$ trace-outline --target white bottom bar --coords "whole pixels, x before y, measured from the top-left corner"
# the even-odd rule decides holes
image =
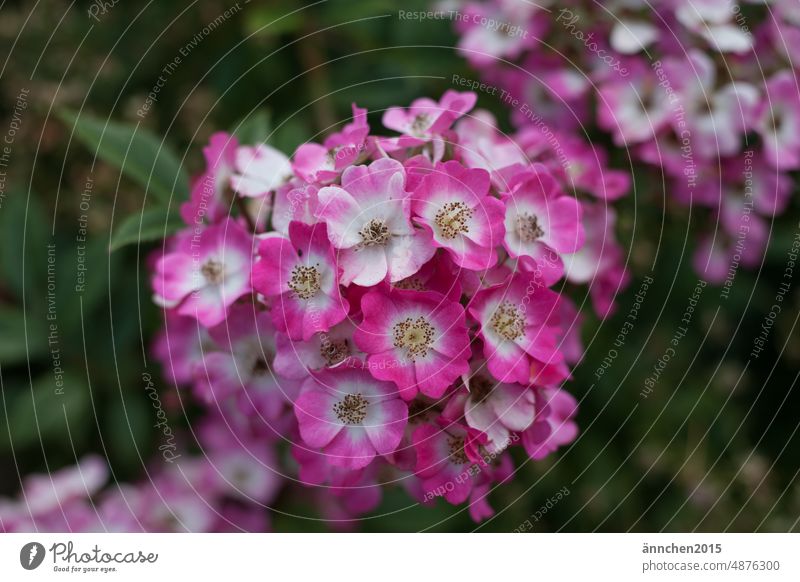
[[[199,576],[201,581],[222,575],[232,582],[258,575],[258,580],[323,580],[327,582],[379,582],[433,580],[440,576],[456,581],[531,580],[616,580],[800,580],[800,536],[787,534],[456,534],[33,534],[0,534],[0,580],[36,580],[97,579],[121,581],[167,580],[169,576]]]

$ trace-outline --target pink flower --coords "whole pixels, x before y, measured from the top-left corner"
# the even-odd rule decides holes
[[[457,302],[461,299],[462,291],[462,286],[458,275],[463,272],[457,268],[447,254],[438,254],[425,264],[418,272],[411,276],[397,282],[391,286],[397,289],[421,291],[434,291],[446,296],[449,300]]]
[[[421,98],[414,101],[408,110],[398,107],[389,107],[384,114],[382,121],[385,127],[403,133],[401,137],[381,140],[384,149],[391,150],[418,147],[431,142],[433,149],[432,154],[434,161],[439,161],[444,153],[445,141],[442,136],[449,130],[454,122],[473,108],[477,99],[476,94],[471,92],[460,93],[452,90],[447,90],[438,103],[428,98]]]
[[[279,187],[275,193],[273,213],[271,222],[275,231],[287,236],[289,225],[292,221],[296,221],[311,225],[317,222],[315,215],[318,204],[317,195],[319,188],[311,184],[303,184],[296,180],[292,181]]]
[[[733,10],[727,3],[717,0],[679,0],[676,5],[675,15],[680,23],[690,30],[704,37],[710,47],[716,51],[723,52],[745,53],[751,48],[753,40],[753,34],[734,21],[738,12]]]
[[[525,166],[529,161],[520,145],[498,130],[496,120],[489,112],[482,110],[477,110],[474,115],[459,122],[455,130],[458,137],[458,141],[455,147],[463,163],[472,168],[483,168],[491,174],[492,184],[500,190],[506,189],[506,179],[505,172],[510,168],[518,169]]]
[[[569,191],[575,190],[588,192],[597,198],[610,201],[616,200],[624,196],[629,189],[631,180],[628,171],[608,169],[608,155],[607,151],[570,134],[559,133],[557,137],[559,146],[563,153],[561,157],[554,151],[550,151],[548,156],[540,152],[542,138],[548,144],[552,143],[541,129],[535,126],[529,126],[519,132],[516,139],[527,152],[529,146],[535,144],[537,150],[531,151],[531,155],[545,166],[563,184],[565,189]],[[567,158],[566,164],[562,156]]]
[[[423,500],[430,501],[440,496],[445,498],[450,504],[459,504],[467,500],[476,484],[481,470],[477,458],[477,444],[481,439],[479,432],[455,423],[447,424],[444,428],[427,422],[414,431],[412,438],[417,457],[415,472],[422,480]]]
[[[404,400],[411,400],[419,392],[435,398],[439,398],[454,380],[468,371],[469,341],[464,310],[460,304],[448,300],[439,293],[395,290],[387,291],[376,289],[364,296],[361,303],[364,320],[354,334],[355,343],[368,354],[367,367],[372,375],[381,380],[390,380],[397,385]]]
[[[410,221],[410,202],[404,187],[405,175],[403,167],[398,161],[382,158],[367,166],[352,166],[343,173],[341,187],[333,186],[322,188],[318,194],[319,203],[317,217],[327,222],[330,241],[339,250],[338,258],[342,267],[342,283],[346,285],[353,283],[363,286],[375,285],[387,278],[393,283],[414,274],[435,252],[429,234],[413,227]]]
[[[222,401],[232,398],[238,403],[239,408],[245,412],[255,409],[261,417],[269,421],[275,421],[282,412],[285,404],[291,400],[296,393],[296,384],[278,377],[274,373],[273,363],[275,356],[275,334],[268,311],[258,311],[254,305],[240,305],[233,308],[226,321],[211,329],[209,333],[219,348],[206,352],[201,362],[197,363],[194,370],[196,379],[195,392],[203,401],[221,406]]]
[[[182,238],[174,251],[166,254],[158,260],[152,284],[157,301],[163,305],[176,306],[179,314],[193,317],[209,328],[223,321],[230,306],[239,298],[251,292],[250,281],[250,271],[252,262],[251,239],[237,223],[229,218],[217,225],[212,226],[191,237]]]
[[[694,153],[705,158],[715,159],[719,156],[731,155],[739,151],[743,137],[759,96],[755,87],[745,82],[729,83],[717,90],[715,63],[709,56],[699,50],[691,50],[686,58],[676,58],[664,59],[663,70],[672,87],[680,97],[680,104],[687,115],[672,115],[673,130],[679,135],[691,135]]]
[[[671,110],[667,92],[661,87],[655,73],[643,62],[640,66],[631,66],[631,76],[625,79],[613,78],[599,87],[598,125],[613,134],[615,144],[622,145],[642,142],[649,140],[661,129],[669,123]]]
[[[236,173],[231,180],[231,187],[243,197],[262,197],[273,191],[289,179],[293,173],[289,158],[277,149],[265,144],[261,144],[255,147],[247,146],[242,146],[237,149],[235,163]]]
[[[577,412],[577,401],[566,391],[554,388],[542,388],[537,390],[536,400],[537,408],[536,420],[527,430],[522,433],[522,443],[529,456],[536,461],[542,459],[562,446],[571,443],[577,435],[578,429],[573,419]]]
[[[626,287],[629,275],[625,267],[626,256],[622,248],[615,238],[616,213],[613,208],[603,203],[583,202],[583,223],[585,227],[586,239],[582,248],[575,253],[564,257],[566,280],[581,285],[589,284],[592,300],[596,312],[601,318],[611,314],[614,299],[618,293]]]
[[[289,239],[277,236],[265,238],[260,242],[258,252],[260,259],[253,267],[253,286],[259,292],[269,297],[277,297],[272,309],[273,321],[278,330],[287,333],[293,339],[309,340],[315,332],[328,330],[347,316],[349,304],[341,295],[338,282],[338,269],[328,237],[325,224],[308,225],[293,221],[289,226]]]
[[[554,315],[558,312],[558,294],[542,286],[535,276],[527,273],[517,273],[505,282],[482,290],[475,295],[468,312],[479,322],[481,337],[484,343],[484,356],[487,361],[487,368],[500,382],[528,384],[532,376],[532,366],[543,364],[559,364],[563,359],[563,355],[558,349],[558,328],[551,323]]]
[[[780,170],[792,170],[800,168],[800,96],[798,92],[796,79],[792,71],[786,70],[773,75],[767,82],[766,87],[767,97],[760,103],[756,113],[756,129],[762,137],[767,160]]]
[[[328,331],[315,334],[307,341],[292,341],[287,334],[280,333],[276,334],[276,349],[275,368],[278,373],[285,377],[299,380],[304,379],[311,373],[327,368],[332,368],[349,364],[348,359],[354,357],[359,360],[363,354],[356,347],[352,338],[355,327],[350,321],[346,320],[334,326]]]
[[[94,455],[88,455],[81,460],[79,464],[55,471],[51,474],[31,475],[26,478],[24,484],[24,493],[25,505],[31,516],[40,516],[49,512],[57,512],[76,500],[88,498],[95,494],[105,483],[108,478],[108,469],[106,461],[101,457]]]
[[[492,65],[499,57],[512,59],[518,57],[522,51],[535,44],[535,39],[540,38],[545,31],[542,25],[537,26],[532,18],[535,13],[543,9],[533,3],[503,1],[485,5],[470,4],[462,16],[467,24],[464,34],[459,43],[459,48],[470,62],[477,67]],[[528,31],[529,27],[534,27],[535,31]]]
[[[353,114],[353,122],[346,125],[341,132],[335,133],[327,137],[323,145],[311,142],[300,145],[295,153],[292,166],[296,174],[306,182],[329,183],[337,178],[344,169],[355,163],[360,156],[367,153],[367,137],[369,133],[369,126],[366,118],[367,110],[354,105],[352,106]]]
[[[230,497],[246,501],[268,503],[275,499],[282,482],[278,460],[273,449],[265,446],[261,440],[249,435],[236,433],[220,422],[204,424],[200,429],[200,442],[209,461],[205,474],[211,488]]]
[[[488,440],[485,446],[488,452],[495,454],[502,452],[511,444],[512,434],[524,431],[533,423],[535,415],[535,393],[532,387],[523,385],[498,382],[491,377],[483,367],[483,362],[475,362],[469,375],[464,377],[465,390],[452,397],[449,406],[454,406],[461,413],[469,426],[485,434]]]
[[[392,384],[374,379],[366,370],[358,368],[337,368],[316,373],[305,382],[301,394],[295,402],[295,413],[298,420],[301,437],[308,446],[322,451],[331,465],[355,469],[367,466],[378,455],[387,455],[393,452],[401,440],[408,416],[407,406],[398,396]]]
[[[433,171],[424,177],[414,192],[412,202],[412,211],[416,216],[416,220],[431,231],[435,247],[445,248],[458,266],[474,270],[485,270],[496,264],[497,256],[495,249],[503,235],[502,219],[504,211],[503,203],[489,195],[490,182],[488,172],[481,169],[469,169],[454,160],[444,163],[438,163]]]
[[[505,198],[505,234],[504,245],[511,257],[527,256],[533,259],[539,268],[550,273],[546,278],[550,281],[557,280],[563,271],[560,255],[576,252],[584,244],[584,231],[581,222],[582,208],[578,200],[570,196],[565,195],[556,181],[544,168],[534,166],[534,170],[529,174],[518,177],[519,182]]]
[[[432,137],[449,129],[455,121],[471,110],[477,99],[476,94],[471,92],[460,93],[449,89],[438,102],[425,98],[418,99],[413,102],[408,110],[398,107],[390,107],[383,115],[383,124],[388,128],[404,134],[409,138],[400,138],[399,147],[410,147],[422,145]]]
[[[154,342],[152,350],[155,358],[161,363],[162,373],[175,385],[188,384],[194,379],[193,371],[197,363],[202,360],[204,350],[212,349],[213,343],[206,328],[199,324],[196,319],[179,315],[174,310],[165,310],[164,315],[164,326],[158,333]]]
[[[233,173],[238,142],[235,137],[225,132],[217,132],[212,135],[207,146],[202,149],[206,160],[206,170],[193,185],[189,200],[181,205],[180,212],[183,219],[189,225],[218,222],[228,214],[230,206],[225,200],[224,196]]]

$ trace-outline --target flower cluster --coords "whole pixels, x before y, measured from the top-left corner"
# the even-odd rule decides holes
[[[205,150],[207,165],[180,211],[187,225],[151,256],[153,300],[164,309],[163,326],[153,350],[168,380],[204,408],[205,415],[191,433],[203,453],[155,470],[145,485],[123,487],[88,503],[105,476],[88,460],[96,477],[88,487],[83,465],[67,473],[57,496],[76,492],[67,505],[75,510],[46,513],[60,527],[66,514],[79,516],[66,529],[101,527],[166,530],[264,529],[267,507],[285,481],[303,484],[325,518],[342,525],[378,506],[383,488],[397,482],[420,503],[467,503],[476,522],[493,514],[486,498],[494,486],[514,475],[508,449],[520,446],[531,460],[539,460],[576,438],[576,401],[562,386],[582,354],[578,310],[564,292],[572,284],[591,284],[594,303],[601,315],[609,310],[615,292],[625,278],[621,250],[613,242],[613,213],[607,206],[607,185],[586,179],[587,188],[575,188],[557,153],[544,137],[527,131],[513,137],[503,135],[487,112],[471,112],[477,95],[447,91],[440,100],[418,99],[409,109],[389,108],[382,123],[400,135],[389,137],[371,134],[365,110],[353,107],[353,120],[322,143],[303,143],[290,158],[270,146],[241,144],[231,134],[215,134]],[[575,160],[591,157],[585,146],[571,141]],[[18,523],[2,518],[14,530],[31,526],[30,516]],[[618,179],[612,198],[626,190],[626,181]],[[0,511],[24,512],[19,501]]]
[[[446,4],[477,17],[455,19],[461,38],[459,47],[466,58],[485,72],[485,80],[527,104],[514,110],[520,128],[543,122],[563,128],[595,128],[609,133],[616,146],[626,146],[632,159],[658,171],[667,181],[665,189],[676,203],[703,207],[707,221],[695,253],[694,267],[706,279],[722,284],[740,265],[759,265],[768,239],[769,221],[786,208],[791,189],[790,171],[800,169],[800,99],[795,72],[800,53],[794,41],[800,39],[800,18],[796,0],[730,2],[726,0],[631,0],[603,4],[581,0],[530,3],[520,0],[465,0]],[[489,18],[523,32],[511,35],[481,25]],[[538,120],[525,114],[535,110]]]

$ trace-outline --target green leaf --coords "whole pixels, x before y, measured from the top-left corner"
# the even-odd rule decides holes
[[[292,152],[301,144],[305,142],[310,134],[310,129],[304,119],[299,116],[296,116],[285,119],[273,132],[270,141],[272,146],[284,152]]]
[[[270,116],[268,112],[264,110],[257,110],[238,122],[234,127],[234,134],[238,139],[241,144],[250,145],[256,145],[264,143],[267,139],[270,129]]]
[[[126,217],[118,227],[114,229],[109,247],[112,252],[126,245],[159,240],[175,232],[184,226],[182,220],[175,212],[171,212],[164,207],[159,206],[145,210],[140,213],[135,213]]]
[[[0,307],[0,364],[5,365],[19,364],[37,358],[46,352],[47,342],[45,331],[42,323],[43,317],[33,318],[29,317],[26,323],[23,312],[5,307]]]
[[[285,0],[279,4],[271,5],[254,5],[249,9],[245,25],[248,34],[261,34],[266,36],[273,37],[299,30],[305,21],[303,11],[297,11],[302,6],[295,0]]]
[[[64,110],[59,113],[59,117],[69,126],[73,127],[75,136],[99,158],[121,170],[121,172],[153,194],[159,201],[168,202],[175,191],[180,199],[184,198],[189,190],[189,179],[176,154],[160,139],[146,129],[136,125],[129,125],[100,119],[84,113],[78,115],[73,112]]]
[[[133,392],[121,398],[114,397],[107,403],[106,410],[103,420],[103,435],[115,463],[124,468],[137,467],[141,462],[141,457],[148,457],[153,455],[150,449],[154,432],[152,425],[157,422],[155,412],[149,404],[150,400],[144,398],[142,394]]]
[[[2,261],[2,285],[7,287],[21,300],[26,288],[29,296],[40,291],[45,283],[47,264],[47,245],[50,241],[45,226],[48,222],[39,199],[35,194],[19,189],[13,189],[8,194],[0,208],[0,261]]]
[[[8,395],[9,405],[9,428],[12,438],[10,445],[15,449],[31,446],[41,441],[64,447],[64,451],[70,452],[73,446],[86,435],[90,426],[90,397],[88,387],[84,381],[74,376],[49,372],[34,381],[30,387]]]

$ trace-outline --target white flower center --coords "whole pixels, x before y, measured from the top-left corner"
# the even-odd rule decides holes
[[[518,307],[507,301],[503,301],[496,309],[492,315],[490,320],[490,324],[493,330],[499,335],[508,340],[512,341],[524,335],[524,330],[525,320],[521,311]]]
[[[417,357],[425,357],[433,342],[435,334],[435,329],[424,317],[420,316],[415,319],[409,317],[393,326],[394,346],[405,350],[407,358],[414,362]]]
[[[322,341],[320,348],[320,355],[329,367],[336,365],[345,359],[350,353],[350,347],[347,339],[343,339],[336,341],[332,340]]]
[[[532,242],[540,238],[545,234],[544,231],[539,224],[537,216],[527,213],[519,213],[516,218],[516,233],[523,242]]]
[[[435,222],[443,238],[448,239],[453,239],[459,234],[465,233],[469,231],[469,221],[473,214],[473,210],[464,203],[459,201],[453,201],[445,204],[440,208],[435,217]]]
[[[363,421],[366,416],[368,401],[360,394],[347,394],[344,398],[333,406],[333,411],[341,422],[351,425],[357,424]]]
[[[384,246],[388,241],[391,235],[388,227],[385,221],[381,219],[372,219],[363,226],[359,232],[362,241],[360,244],[361,247]]]
[[[222,263],[213,259],[208,259],[201,267],[201,273],[209,284],[216,285],[221,284],[224,278],[224,269]]]
[[[319,292],[321,285],[321,274],[319,270],[319,263],[314,266],[297,265],[293,268],[288,286],[300,299],[309,299],[315,296]]]

